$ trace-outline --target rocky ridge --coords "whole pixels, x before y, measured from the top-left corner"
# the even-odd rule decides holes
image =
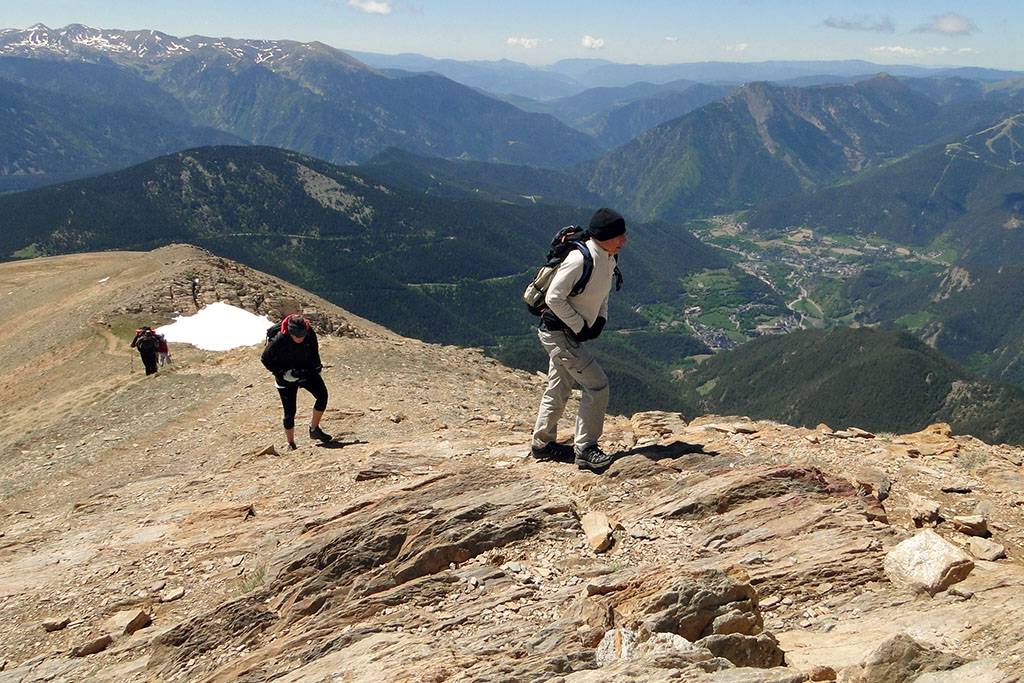
[[[0,376],[3,453],[0,470],[0,681],[135,681],[468,681],[1017,681],[1024,666],[1016,625],[1023,614],[1022,449],[987,444],[936,425],[916,435],[871,434],[847,425],[806,429],[733,417],[647,413],[609,418],[604,446],[620,455],[602,476],[528,456],[528,438],[543,378],[503,367],[477,350],[431,345],[400,337],[275,279],[183,245],[146,253],[96,254],[0,264]],[[332,401],[323,425],[338,441],[284,453],[277,396],[254,347],[219,354],[176,347],[174,366],[145,379],[124,336],[142,322],[157,323],[218,299],[272,316],[302,309],[327,331],[320,344]],[[299,425],[308,416],[309,402],[300,402]]]

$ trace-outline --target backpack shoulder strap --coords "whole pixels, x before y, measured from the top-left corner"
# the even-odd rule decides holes
[[[586,287],[593,271],[594,263],[593,257],[584,242],[577,241],[572,244],[582,252],[584,261],[583,272],[580,278],[570,291],[570,296],[574,296],[580,294]]]

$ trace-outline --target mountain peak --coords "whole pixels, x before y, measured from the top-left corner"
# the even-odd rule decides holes
[[[4,486],[0,586],[6,618],[0,621],[6,679],[188,680],[328,680],[344,669],[359,683],[392,678],[487,680],[548,680],[552,671],[588,680],[709,680],[709,664],[732,680],[811,680],[888,680],[894,670],[921,671],[938,661],[960,680],[980,670],[1007,678],[1020,669],[1021,567],[1016,560],[1024,518],[1017,489],[1022,450],[990,446],[937,425],[914,434],[877,436],[861,429],[804,429],[725,415],[691,419],[661,410],[608,418],[603,441],[617,459],[603,476],[529,456],[530,411],[545,379],[501,366],[477,350],[427,344],[379,330],[319,337],[323,375],[332,393],[322,425],[336,440],[323,445],[300,436],[298,451],[284,451],[277,391],[256,346],[215,353],[172,345],[172,367],[145,378],[129,342],[137,325],[162,322],[151,308],[171,289],[190,314],[194,296],[235,298],[246,309],[278,296],[272,278],[179,244],[151,252],[111,252],[0,264],[7,299],[0,313],[0,329],[31,333],[33,342],[0,355],[6,410],[0,428],[9,447],[0,465]],[[300,309],[318,303],[311,294],[290,290]],[[311,403],[303,391],[299,411],[304,421]],[[934,600],[912,599],[916,591],[937,594]]]

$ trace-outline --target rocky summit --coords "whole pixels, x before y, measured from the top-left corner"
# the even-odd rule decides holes
[[[0,683],[39,681],[555,681],[874,682],[975,683],[1022,681],[1024,654],[1018,631],[1024,615],[1024,451],[985,443],[937,424],[917,434],[873,434],[848,424],[801,428],[731,416],[688,416],[659,412],[609,417],[603,446],[617,458],[603,475],[531,457],[528,441],[544,377],[506,368],[476,350],[433,345],[397,336],[286,283],[187,246],[147,252],[89,254],[0,264]],[[331,402],[322,427],[337,438],[326,445],[304,439],[311,401],[300,394],[298,451],[285,449],[278,398],[255,345],[219,353],[172,345],[173,364],[148,379],[128,343],[137,325],[165,323],[219,300],[271,317],[304,310],[318,328]]]

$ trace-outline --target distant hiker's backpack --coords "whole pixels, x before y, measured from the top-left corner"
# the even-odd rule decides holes
[[[136,335],[135,348],[147,351],[156,351],[159,342],[158,335],[149,327],[143,327],[136,330]]]
[[[569,296],[576,296],[586,288],[592,273],[594,264],[593,256],[585,244],[588,237],[585,229],[575,224],[561,228],[552,240],[545,265],[541,267],[537,274],[527,287],[523,295],[523,300],[531,314],[539,316],[547,309],[545,297],[551,282],[559,266],[573,249],[578,249],[583,254],[584,262],[583,273],[571,290]],[[621,274],[616,265],[615,272],[617,291],[621,286]]]

